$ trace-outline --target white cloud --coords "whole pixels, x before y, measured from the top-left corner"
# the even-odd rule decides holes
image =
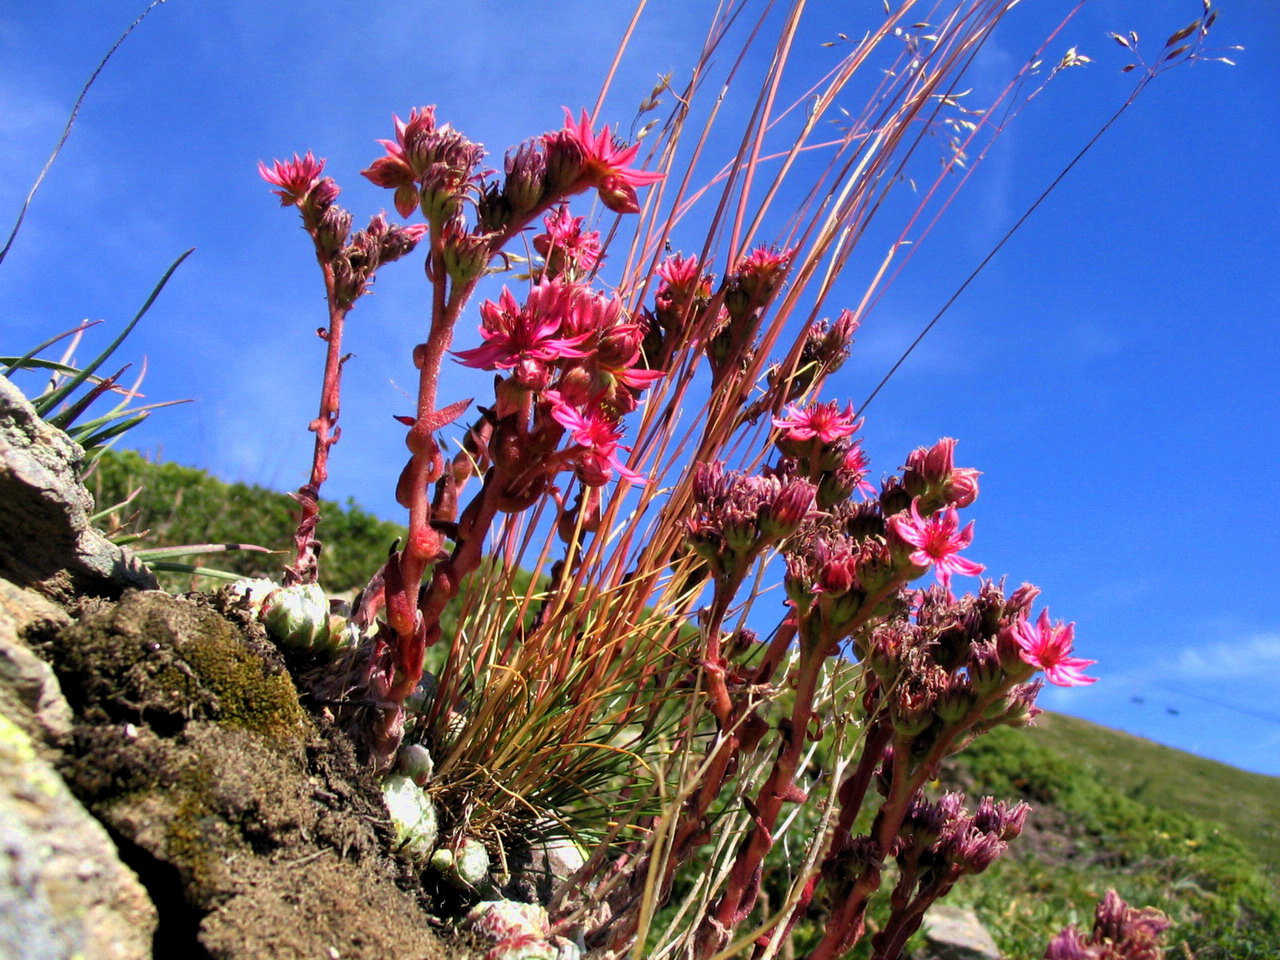
[[[1280,679],[1280,633],[1258,633],[1236,640],[1183,649],[1176,660],[1169,666],[1176,679],[1248,680]]]

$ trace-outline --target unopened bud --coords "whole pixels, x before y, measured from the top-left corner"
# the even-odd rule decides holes
[[[415,743],[402,746],[399,751],[396,758],[398,771],[410,779],[418,786],[424,786],[430,779],[434,770],[434,763],[430,753],[424,745]]]
[[[519,147],[514,155],[508,155],[505,162],[506,176],[503,190],[514,213],[521,215],[537,207],[542,199],[546,177],[547,160],[534,142],[526,142]]]
[[[939,697],[937,703],[937,712],[939,717],[948,724],[958,723],[967,717],[977,702],[977,698],[967,678],[962,675],[952,677],[947,689]]]
[[[544,189],[546,197],[559,196],[572,191],[580,178],[584,167],[585,157],[582,148],[571,133],[563,130],[545,134],[543,138],[545,150],[545,172]]]
[[[327,208],[321,216],[317,227],[315,240],[318,248],[327,257],[331,257],[338,252],[347,241],[352,221],[352,215],[342,207],[332,205]]]
[[[446,271],[454,282],[459,285],[467,284],[483,275],[488,265],[492,238],[485,234],[457,234],[451,232],[445,239],[443,246],[443,258]]]

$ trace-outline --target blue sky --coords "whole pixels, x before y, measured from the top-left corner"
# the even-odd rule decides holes
[[[913,446],[956,435],[961,462],[984,471],[973,556],[995,573],[1040,584],[1055,616],[1077,621],[1078,653],[1099,660],[1095,687],[1045,693],[1042,704],[1258,771],[1280,775],[1280,594],[1274,570],[1280,546],[1277,417],[1280,202],[1274,171],[1280,132],[1280,9],[1267,0],[1223,3],[1215,41],[1246,46],[1235,67],[1204,63],[1160,78],[1067,179],[951,310],[867,412],[866,443],[877,472],[892,471]],[[390,115],[428,102],[493,153],[560,122],[560,105],[590,105],[631,6],[623,3],[412,3],[168,0],[134,34],[103,73],[0,274],[0,353],[23,348],[86,317],[124,322],[181,250],[196,248],[126,349],[150,360],[149,398],[194,397],[198,402],[161,412],[130,438],[137,447],[230,478],[290,489],[305,479],[321,352],[311,331],[324,319],[318,277],[304,237],[255,174],[256,161],[312,149],[327,160],[358,220],[389,204],[389,196],[358,177],[390,132]],[[1199,0],[1103,0],[1088,6],[1050,53],[1075,45],[1096,62],[1060,76],[1013,127],[864,327],[854,356],[827,393],[860,400],[1001,234],[1124,98],[1130,85],[1108,31],[1135,29],[1153,46],[1199,13]],[[7,230],[92,67],[142,3],[49,1],[0,7],[0,225]],[[352,314],[343,424],[326,495],[356,500],[388,519],[401,519],[391,491],[403,460],[402,433],[389,414],[407,411],[408,349],[423,312],[417,269],[397,264]],[[654,0],[603,118],[626,121],[662,71],[680,76],[695,54],[710,4]],[[1026,59],[1053,3],[1018,9],[979,63],[975,84],[991,84]],[[821,66],[837,30],[858,37],[880,3],[819,4],[796,69]],[[856,262],[830,305],[858,298],[867,274]]]

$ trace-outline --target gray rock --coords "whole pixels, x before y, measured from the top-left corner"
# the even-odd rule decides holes
[[[61,746],[69,740],[72,726],[72,712],[49,665],[35,654],[25,640],[26,632],[38,633],[59,629],[69,624],[69,618],[63,610],[40,595],[0,579],[0,711],[32,738],[40,749]]]
[[[150,960],[157,921],[156,910],[135,875],[120,863],[114,846],[102,826],[84,810],[49,764],[39,757],[30,735],[0,713],[0,848],[4,854],[4,869],[0,871],[0,957],[30,960],[70,960],[74,958],[102,958],[106,960]]]
[[[77,593],[116,597],[126,588],[155,589],[158,584],[150,571],[127,550],[112,544],[89,524],[94,501],[79,479],[79,468],[84,458],[83,450],[61,431],[44,422],[16,386],[0,375],[0,576],[56,599],[69,599]]]
[[[581,848],[571,840],[560,839],[536,843],[527,849],[507,852],[509,879],[499,887],[504,897],[518,901],[548,905],[565,884],[585,863],[585,857]]]
[[[994,940],[972,911],[949,904],[936,904],[926,912],[923,923],[927,948],[925,955],[932,960],[1000,960],[1002,955]]]

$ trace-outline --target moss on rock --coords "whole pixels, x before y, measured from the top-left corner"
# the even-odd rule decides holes
[[[57,639],[57,657],[68,698],[93,721],[146,723],[160,734],[175,732],[192,720],[208,720],[257,733],[280,745],[300,742],[307,734],[309,725],[292,681],[274,649],[242,635],[234,625],[204,604],[155,592],[129,593],[119,604],[91,613]]]

